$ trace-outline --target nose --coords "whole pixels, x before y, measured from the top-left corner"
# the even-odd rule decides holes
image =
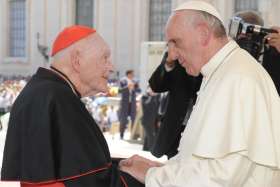
[[[115,68],[113,64],[112,63],[111,59],[109,60],[108,61],[108,69],[110,73],[113,73]]]

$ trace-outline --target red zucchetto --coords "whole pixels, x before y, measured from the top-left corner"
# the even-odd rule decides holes
[[[53,44],[52,52],[51,56],[53,56],[60,51],[68,47],[74,43],[86,37],[91,34],[96,32],[96,30],[92,28],[85,26],[75,25],[66,28],[58,34]]]

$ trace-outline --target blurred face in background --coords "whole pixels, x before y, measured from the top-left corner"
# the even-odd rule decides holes
[[[134,77],[134,72],[133,71],[129,73],[128,72],[127,76],[131,81]]]

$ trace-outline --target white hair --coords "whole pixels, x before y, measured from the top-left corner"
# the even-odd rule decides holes
[[[218,38],[225,37],[227,37],[226,32],[226,30],[223,24],[219,19],[212,15],[204,11],[196,10],[190,10],[193,12],[193,16],[191,20],[190,21],[188,17],[188,19],[191,24],[195,26],[197,24],[201,22],[203,22],[207,23],[208,26],[213,29],[214,36]]]

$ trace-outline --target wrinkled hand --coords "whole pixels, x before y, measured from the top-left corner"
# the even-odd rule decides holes
[[[280,53],[280,27],[273,27],[271,28],[275,30],[279,32],[277,33],[272,33],[268,34],[265,38],[267,39],[269,45],[270,45],[276,48],[279,53]]]
[[[143,183],[145,182],[145,177],[147,172],[149,168],[154,167],[158,167],[163,166],[163,164],[158,162],[152,161],[143,157],[136,155],[133,156],[127,159],[120,161],[119,166],[121,171],[125,172],[129,174],[135,178],[139,181]]]

